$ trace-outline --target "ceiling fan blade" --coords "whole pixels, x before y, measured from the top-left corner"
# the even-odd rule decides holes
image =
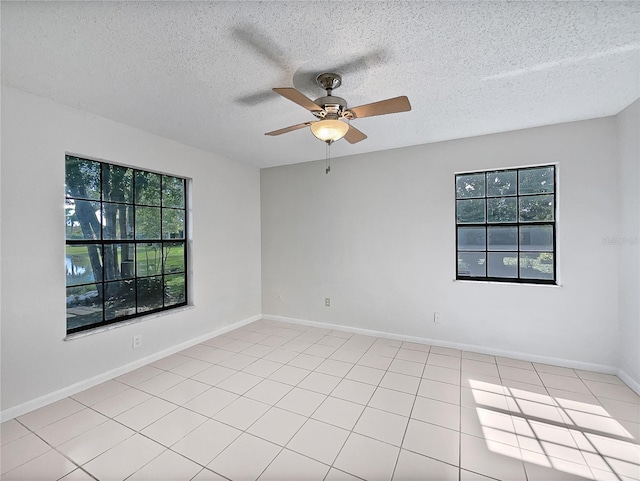
[[[359,56],[337,66],[333,66],[330,71],[334,71],[344,75],[345,74],[366,70],[369,65],[380,65],[389,59],[389,52],[385,49],[378,49]]]
[[[336,65],[334,56],[327,57],[325,61],[319,64],[315,61],[304,65],[293,73],[293,86],[299,89],[312,92],[318,87],[316,79],[319,72],[336,72],[342,75],[343,79],[350,74],[361,73],[367,76],[373,73],[372,68],[388,63],[392,57],[390,53],[387,49],[377,49],[352,58],[347,57],[343,63]]]
[[[309,121],[311,122],[307,122],[291,126],[281,129],[265,133],[265,135],[274,136],[280,135],[286,133],[293,131],[298,130],[311,125],[313,123],[315,123],[315,121]]]
[[[345,135],[344,137],[349,143],[353,144],[361,141],[367,138],[367,136],[362,132],[357,129],[351,125],[349,125],[349,129]]]
[[[356,107],[347,110],[353,115],[353,118],[361,118],[400,112],[411,111],[411,106],[407,97],[405,96],[401,96],[399,97],[393,98]]]
[[[313,112],[316,111],[322,111],[323,109],[318,105],[310,99],[300,92],[294,88],[273,88],[273,91],[305,108],[306,109]]]
[[[272,99],[276,98],[271,90],[265,90],[267,91],[258,92],[241,97],[235,99],[235,102],[241,104],[250,106],[254,106]]]
[[[251,25],[245,24],[233,29],[232,33],[235,39],[241,41],[261,55],[273,64],[286,72],[289,68],[288,62],[283,50],[271,39]]]

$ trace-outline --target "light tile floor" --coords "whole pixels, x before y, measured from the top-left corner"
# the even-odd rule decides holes
[[[627,481],[640,480],[640,397],[614,376],[419,344],[271,321],[261,320],[163,359],[1,425],[1,476],[3,480],[204,480],[340,481],[353,480],[559,481],[568,480]]]

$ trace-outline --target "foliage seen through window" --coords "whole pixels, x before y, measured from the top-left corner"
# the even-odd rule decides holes
[[[556,190],[554,166],[535,167],[459,174],[455,176],[456,196],[457,279],[486,280],[552,284],[556,282],[555,234],[556,227],[555,212],[555,200]]]
[[[65,204],[67,304],[67,332],[72,333],[183,305],[187,303],[186,192],[186,179],[66,155]]]

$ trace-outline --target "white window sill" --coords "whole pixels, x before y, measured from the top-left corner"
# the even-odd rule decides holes
[[[121,322],[116,323],[70,334],[63,338],[64,341],[69,341],[85,337],[123,327],[144,322],[153,319],[176,313],[181,312],[195,308],[195,305],[187,305],[172,309],[153,313],[146,315]]]
[[[549,284],[527,283],[512,282],[504,281],[506,282],[490,281],[468,280],[457,279],[453,279],[453,283],[475,284],[488,285],[486,284],[495,285],[523,286],[532,287],[557,288],[563,287],[563,284]]]

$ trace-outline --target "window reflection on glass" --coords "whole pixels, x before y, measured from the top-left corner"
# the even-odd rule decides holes
[[[176,274],[174,275],[169,275],[165,276],[165,305],[171,305],[183,303],[186,301],[186,281],[185,274]]]
[[[458,263],[457,268],[459,276],[472,277],[482,277],[486,276],[486,258],[484,252],[458,252]]]
[[[472,174],[456,175],[456,192],[457,198],[485,197],[485,175],[483,172],[478,174]]]
[[[185,204],[185,197],[184,193],[185,189],[185,183],[184,179],[164,175],[162,178],[162,207],[180,208],[184,208]]]
[[[100,163],[71,156],[66,156],[65,167],[65,185],[66,195],[76,199],[99,200],[101,197],[101,186]]]
[[[549,252],[544,253],[520,253],[520,277],[531,279],[553,279],[553,260],[553,253]]]
[[[135,277],[135,244],[124,243],[126,244],[106,244],[104,247],[104,259],[105,281],[110,281],[122,279],[129,279]]]
[[[520,226],[520,249],[527,251],[553,251],[553,227],[545,225],[537,226]]]
[[[158,240],[162,237],[160,236],[161,226],[160,222],[161,216],[161,209],[154,207],[144,207],[136,206],[135,211],[135,239],[143,239]]]
[[[149,172],[136,171],[135,178],[135,203],[138,204],[153,206],[159,206],[161,199],[161,192],[160,187],[161,179],[161,175]]]
[[[133,239],[134,226],[133,225],[133,206],[129,205],[121,204],[104,203],[102,216],[103,222],[103,235],[105,240],[116,240]]]
[[[132,315],[136,313],[136,302],[135,281],[129,279],[128,281],[112,282],[106,284],[105,313],[105,319],[109,320],[114,318]]]
[[[157,309],[163,306],[163,279],[160,275],[156,277],[152,277],[140,279],[137,280],[137,312],[144,312]]]
[[[487,172],[486,176],[487,190],[487,197],[502,196],[508,196],[515,195],[517,191],[517,172],[512,170],[508,171],[503,171]]]
[[[142,277],[160,274],[162,273],[162,243],[136,243],[136,263],[137,267],[136,274],[138,277]]]
[[[555,251],[556,188],[554,165],[455,174],[456,196],[457,253],[458,257],[457,278],[463,279],[494,280],[554,284],[556,277]]]
[[[499,198],[491,198],[487,199],[487,222],[492,223],[512,223],[517,222],[517,197],[501,197]]]
[[[184,243],[164,243],[163,248],[164,274],[179,272],[185,272],[185,260],[184,251],[185,247]]]
[[[133,191],[133,169],[109,164],[102,164],[102,196],[103,200],[107,201],[123,203],[132,203]]]
[[[498,227],[492,226],[487,228],[488,238],[488,250],[499,250],[506,251],[518,249],[518,227]]]
[[[102,312],[103,301],[101,289],[98,284],[89,284],[81,286],[66,288],[66,305],[67,329],[73,329],[101,322],[103,313]]]
[[[102,238],[102,215],[99,202],[79,200],[67,198],[65,205],[65,231],[67,240],[98,240]]]
[[[483,227],[458,227],[458,249],[463,250],[480,250],[484,251],[486,248],[486,229]]]
[[[554,171],[554,167],[547,167],[524,169],[519,172],[519,194],[548,193],[554,192],[555,188]]]
[[[66,245],[66,285],[69,286],[91,283],[98,281],[102,281],[102,247],[91,244],[92,245]]]
[[[162,214],[162,239],[184,239],[184,210],[172,209],[163,209]]]
[[[489,252],[488,255],[487,276],[492,277],[499,277],[514,278],[518,277],[518,252]]]
[[[481,223],[485,222],[485,199],[467,199],[465,200],[457,200],[457,222],[461,224],[464,223]]]
[[[544,221],[554,221],[554,199],[553,195],[535,195],[533,196],[520,197],[519,216],[521,222]]]

